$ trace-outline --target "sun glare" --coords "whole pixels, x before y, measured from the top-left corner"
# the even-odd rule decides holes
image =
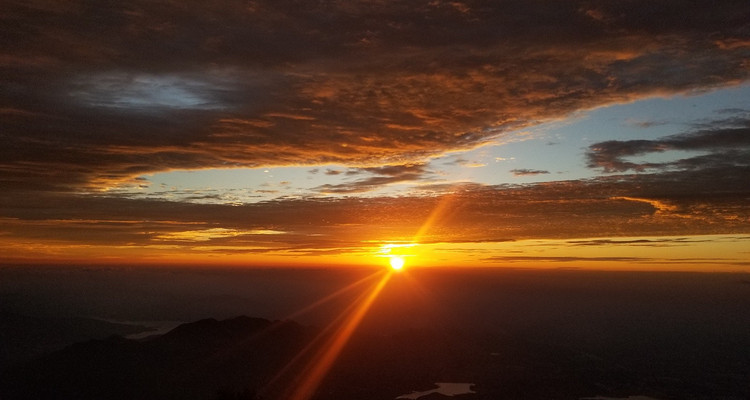
[[[404,258],[399,256],[391,256],[389,261],[392,269],[397,271],[403,269],[405,262]]]

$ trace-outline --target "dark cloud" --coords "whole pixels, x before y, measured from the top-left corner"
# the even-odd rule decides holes
[[[352,175],[369,174],[373,176],[341,184],[331,184],[321,185],[313,190],[324,193],[336,193],[340,194],[349,193],[358,193],[370,191],[377,189],[382,186],[395,183],[410,182],[424,180],[432,173],[426,169],[426,164],[420,162],[419,164],[391,165],[354,169],[347,171],[346,175]],[[341,174],[338,170],[334,175]]]
[[[693,238],[660,238],[656,239],[602,239],[580,240],[571,240],[566,243],[576,246],[603,246],[620,245],[633,246],[631,245],[654,247],[681,246],[687,244],[699,242],[707,242],[710,240],[701,240]]]
[[[630,119],[625,122],[629,125],[636,126],[636,127],[645,129],[657,126],[665,125],[668,123],[667,121],[659,120],[658,121],[654,120],[634,120]]]
[[[73,191],[106,187],[148,172],[179,169],[336,163],[363,166],[417,162],[446,151],[473,147],[517,127],[603,104],[646,96],[734,84],[747,78],[749,5],[744,1],[698,2],[686,7],[682,1],[591,2],[587,1],[404,1],[300,2],[289,0],[239,2],[129,1],[39,1],[29,2],[7,1],[0,6],[0,52],[2,134],[0,181],[4,187]]]
[[[590,146],[586,155],[588,160],[588,166],[592,168],[601,168],[604,172],[645,171],[649,169],[665,169],[669,168],[690,169],[696,169],[741,166],[750,166],[750,119],[735,118],[730,120],[716,121],[706,128],[681,134],[669,136],[656,140],[635,140],[621,141],[615,140],[597,143]],[[676,150],[709,152],[709,154],[700,155],[668,162],[638,162],[628,161],[626,157],[642,156],[654,153],[662,153]]]
[[[545,170],[523,169],[513,169],[509,171],[514,174],[512,175],[519,176],[530,176],[544,174],[549,174],[550,172]]]
[[[635,257],[579,257],[561,256],[557,257],[533,256],[494,256],[483,259],[483,261],[492,262],[513,263],[524,262],[522,263],[535,262],[540,263],[551,262],[555,263],[564,262],[587,263],[585,262],[616,262],[652,264],[684,264],[693,265],[700,264],[723,265],[728,266],[745,265],[746,263],[735,259],[709,258],[657,258]]]
[[[496,256],[485,258],[484,261],[497,262],[527,262],[531,261],[536,262],[616,262],[652,262],[656,260],[652,258],[632,257],[576,257],[564,256],[554,257],[532,256]]]

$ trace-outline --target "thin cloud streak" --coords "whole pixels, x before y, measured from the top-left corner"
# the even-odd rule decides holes
[[[509,171],[515,176],[531,176],[545,174],[549,174],[550,172],[545,170],[523,169],[513,169]]]
[[[484,262],[519,263],[526,263],[531,262],[544,264],[545,263],[599,263],[603,262],[608,263],[627,263],[631,264],[635,263],[648,264],[684,264],[689,265],[704,264],[734,266],[739,266],[746,265],[746,262],[730,259],[704,258],[692,258],[688,259],[670,258],[627,257],[580,257],[562,256],[556,257],[534,256],[496,256],[483,259]]]
[[[315,191],[322,193],[334,193],[338,194],[347,193],[361,193],[374,190],[380,187],[391,184],[409,182],[422,181],[426,181],[432,173],[426,169],[426,164],[420,163],[418,164],[394,165],[388,165],[380,167],[376,167],[353,169],[346,172],[346,175],[353,176],[364,174],[372,174],[373,176],[351,182],[339,184],[326,184],[313,189]],[[342,172],[327,170],[326,175],[338,175]]]

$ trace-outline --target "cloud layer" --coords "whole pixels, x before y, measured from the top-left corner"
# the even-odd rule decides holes
[[[750,5],[747,1],[697,2],[638,0],[617,1],[467,0],[304,1],[282,0],[232,1],[2,1],[0,20],[0,256],[16,256],[48,246],[103,246],[249,254],[284,250],[293,254],[334,254],[358,248],[365,241],[412,240],[419,231],[421,242],[481,242],[519,239],[726,233],[750,233],[747,178],[750,174],[750,119],[743,110],[733,110],[734,118],[690,128],[683,133],[656,139],[606,141],[590,145],[584,157],[589,168],[608,173],[596,179],[515,186],[440,183],[428,160],[451,151],[471,149],[507,135],[513,130],[595,107],[653,96],[709,90],[747,81],[750,76]],[[162,171],[283,165],[319,166],[318,174],[347,177],[344,183],[317,186],[318,194],[354,195],[383,185],[422,181],[425,196],[284,200],[239,205],[203,204],[137,199],[103,192],[122,183],[143,184],[140,175]],[[692,152],[689,157],[655,161],[649,157],[672,151]],[[512,169],[516,176],[550,174],[546,169]],[[479,166],[458,157],[455,164]]]
[[[502,242],[506,240],[634,236],[666,236],[750,233],[750,209],[747,205],[748,192],[746,181],[750,168],[746,166],[739,175],[736,170],[717,180],[713,170],[701,172],[691,171],[688,177],[676,173],[609,176],[585,181],[568,181],[519,186],[456,186],[439,196],[422,197],[356,198],[293,200],[280,200],[241,205],[202,204],[61,194],[30,196],[23,198],[0,197],[0,209],[4,209],[3,238],[12,240],[16,247],[10,247],[9,242],[1,241],[6,254],[32,244],[121,246],[145,249],[162,246],[185,251],[252,254],[284,251],[296,254],[324,251],[334,254],[356,251],[369,243],[417,240],[422,243],[459,242]],[[571,242],[571,246],[589,243]]]
[[[63,190],[103,187],[149,172],[212,167],[336,163],[365,166],[421,162],[429,155],[476,146],[513,128],[611,102],[735,83],[748,77],[750,6],[740,0],[684,6],[684,2],[495,1],[383,1],[325,2],[261,1],[190,2],[165,1],[101,2],[4,2],[2,9],[2,56],[3,93],[0,106],[3,117],[0,181],[3,186]]]

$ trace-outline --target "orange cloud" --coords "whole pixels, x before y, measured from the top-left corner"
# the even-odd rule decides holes
[[[418,162],[447,151],[472,148],[504,135],[508,130],[567,115],[575,111],[656,94],[681,93],[692,89],[734,84],[748,78],[743,31],[748,7],[735,2],[712,6],[712,13],[704,13],[699,6],[688,10],[679,1],[629,3],[628,8],[614,3],[590,7],[584,2],[506,2],[479,6],[465,1],[417,3],[407,7],[391,2],[293,6],[289,2],[259,1],[250,6],[226,3],[207,3],[197,7],[136,1],[125,6],[102,3],[89,7],[76,0],[64,6],[49,1],[4,4],[3,48],[4,78],[13,90],[4,90],[0,109],[12,111],[3,120],[4,143],[0,181],[7,185],[72,190],[126,180],[140,174],[179,168],[337,163],[360,165]]]

